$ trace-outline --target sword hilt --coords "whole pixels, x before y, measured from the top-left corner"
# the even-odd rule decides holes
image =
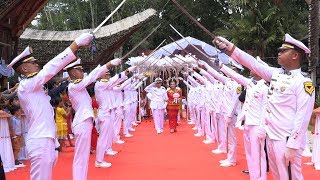
[[[90,50],[93,55],[97,52],[96,41],[96,39],[94,35],[93,38],[90,44]]]

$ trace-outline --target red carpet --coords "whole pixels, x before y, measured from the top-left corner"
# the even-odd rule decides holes
[[[165,132],[159,135],[155,133],[153,126],[153,122],[143,121],[136,129],[132,138],[122,138],[127,142],[122,145],[115,145],[113,149],[120,152],[115,156],[105,156],[107,161],[112,162],[112,167],[107,169],[99,169],[94,167],[94,163],[95,155],[91,155],[89,165],[88,180],[127,180],[131,179],[146,180],[171,180],[175,179],[178,180],[182,179],[186,180],[197,179],[204,180],[217,179],[234,180],[249,179],[249,176],[241,173],[242,170],[246,169],[246,164],[243,145],[242,144],[242,135],[241,131],[237,131],[238,137],[238,165],[233,167],[225,168],[220,167],[218,161],[222,159],[225,159],[226,155],[215,155],[211,153],[211,150],[216,148],[216,144],[210,145],[206,145],[202,143],[203,138],[197,138],[193,136],[194,132],[191,128],[193,126],[187,125],[184,121],[178,128],[178,133],[170,134],[168,128],[168,123],[166,121]],[[53,180],[72,180],[72,174],[73,148],[65,148],[64,152],[60,153],[58,163],[54,170]],[[12,180],[24,180],[29,179],[29,172],[30,164],[24,162],[28,166],[6,174],[7,179]],[[312,166],[303,165],[303,172],[305,179],[318,179],[320,176],[320,171],[316,172]],[[304,162],[310,161],[310,158],[305,158]],[[272,179],[271,173],[268,179]]]

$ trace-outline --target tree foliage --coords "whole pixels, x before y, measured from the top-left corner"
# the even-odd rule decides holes
[[[208,29],[214,32],[218,35],[223,35],[235,42],[240,48],[253,50],[255,55],[259,55],[263,57],[276,56],[276,47],[278,47],[284,34],[289,33],[298,39],[307,35],[308,6],[304,1],[296,0],[191,0],[177,0],[195,18]],[[128,51],[151,31],[151,29],[161,23],[161,28],[140,47],[147,49],[152,49],[165,39],[170,42],[169,35],[175,39],[181,39],[169,26],[170,23],[185,36],[191,36],[209,43],[213,40],[195,25],[173,5],[173,3],[167,0],[129,0],[125,4],[113,17],[107,24],[124,18],[149,8],[153,8],[157,10],[158,16],[148,23],[127,42],[124,47],[124,51]],[[37,17],[37,22],[32,28],[52,30],[73,30],[90,28],[94,28],[107,17],[114,8],[122,1],[120,0],[50,0],[46,7],[41,11]]]
[[[308,6],[304,1],[294,0],[282,0],[284,1],[276,0],[230,0],[229,8],[229,12],[231,12],[230,19],[226,22],[224,27],[217,29],[218,33],[228,37],[235,43],[242,48],[248,50],[253,50],[254,55],[258,55],[262,57],[271,56],[275,56],[277,47],[279,47],[285,33],[288,33],[294,36],[295,38],[300,39],[307,35]]]

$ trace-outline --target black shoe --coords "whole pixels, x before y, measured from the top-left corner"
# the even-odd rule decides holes
[[[16,160],[15,161],[15,165],[20,165],[22,163],[20,161]]]
[[[249,174],[249,170],[243,170],[242,173],[247,174]]]

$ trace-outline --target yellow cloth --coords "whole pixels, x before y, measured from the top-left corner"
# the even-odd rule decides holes
[[[57,107],[56,110],[56,124],[57,132],[57,136],[59,139],[64,138],[67,136],[67,131],[68,129],[67,124],[67,120],[62,116],[65,115],[66,115],[66,111],[61,107]]]

